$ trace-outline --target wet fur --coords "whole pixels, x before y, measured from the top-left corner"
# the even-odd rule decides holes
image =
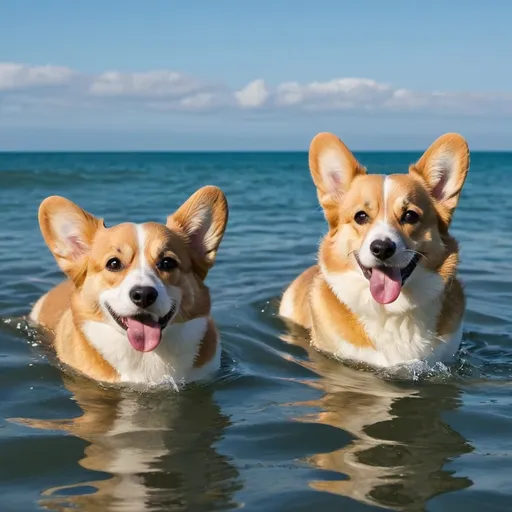
[[[460,345],[465,301],[462,287],[456,276],[459,257],[457,241],[449,234],[449,227],[469,166],[469,154],[466,142],[459,134],[447,134],[439,138],[409,170],[409,174],[385,176],[369,175],[344,144],[332,134],[324,133],[313,138],[310,150],[310,169],[330,229],[320,244],[318,263],[299,276],[284,293],[280,306],[280,316],[310,330],[312,343],[319,349],[342,359],[350,359],[385,367],[420,359],[450,362]],[[416,252],[422,255],[419,263],[403,287],[398,298],[390,304],[380,304],[371,297],[368,280],[364,276],[354,256],[356,252],[368,267],[372,265],[372,257],[368,249],[369,242],[379,236],[393,238],[398,248],[392,265],[404,268]],[[401,215],[411,209],[420,215],[420,222],[414,225],[401,223]],[[354,214],[362,210],[368,213],[370,221],[361,226],[354,221]]]
[[[42,233],[57,262],[68,278],[45,295],[34,305],[30,319],[48,331],[59,360],[93,379],[106,382],[135,382],[151,384],[189,382],[207,377],[220,366],[220,342],[218,332],[210,315],[211,302],[208,288],[203,281],[212,266],[227,223],[228,214],[227,203],[221,191],[215,187],[205,187],[197,192],[168,219],[166,225],[154,223],[136,224],[126,223],[106,229],[104,223],[64,198],[54,196],[47,199],[41,205],[39,216]],[[105,309],[106,301],[117,311],[130,311],[134,307],[128,296],[129,286],[139,283],[150,283],[159,290],[158,300],[151,307],[151,313],[162,318],[174,305],[178,305],[172,319],[163,331],[161,343],[152,352],[139,352],[132,348],[126,336]],[[179,264],[171,272],[159,272],[156,262],[164,256],[173,257]],[[122,270],[115,272],[106,271],[105,264],[113,255],[123,262]]]

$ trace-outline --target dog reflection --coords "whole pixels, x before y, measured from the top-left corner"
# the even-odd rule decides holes
[[[200,510],[204,508],[232,506],[232,494],[238,487],[236,469],[212,446],[220,437],[229,420],[220,411],[206,387],[190,388],[178,394],[165,391],[155,391],[143,393],[111,388],[105,389],[83,378],[65,376],[65,385],[83,411],[82,416],[69,420],[43,420],[19,419],[13,420],[38,429],[61,430],[85,440],[89,443],[79,465],[91,471],[110,474],[109,478],[49,489],[44,492],[39,505],[49,510],[61,511],[68,510],[142,512],[155,509]],[[85,487],[93,490],[91,494],[84,493]]]
[[[443,468],[449,460],[472,450],[463,437],[442,421],[441,413],[457,408],[459,392],[455,386],[445,383],[441,385],[427,384],[420,388],[410,381],[394,382],[383,378],[368,370],[359,370],[327,358],[309,346],[305,331],[292,326],[287,335],[282,337],[285,342],[304,347],[309,355],[309,361],[303,363],[321,376],[319,380],[306,382],[324,392],[320,399],[301,403],[320,411],[297,420],[326,424],[351,433],[355,438],[350,444],[333,452],[312,455],[307,461],[318,469],[340,473],[340,480],[320,480],[309,482],[312,488],[352,498],[363,503],[395,510],[423,509],[427,501],[437,495],[471,486],[470,479],[457,476]]]

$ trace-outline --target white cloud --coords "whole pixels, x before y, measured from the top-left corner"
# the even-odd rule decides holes
[[[287,82],[278,86],[276,93],[276,101],[278,105],[287,106],[299,106],[311,109],[347,109],[361,107],[366,108],[381,104],[390,98],[393,94],[393,88],[388,85],[379,83],[373,80],[357,78],[341,78],[323,82],[314,82],[307,84],[300,84],[296,82]]]
[[[24,89],[32,87],[53,86],[69,83],[74,74],[70,68],[47,65],[43,66],[30,66],[21,64],[6,62],[0,62],[0,91],[4,91]]]
[[[431,113],[487,114],[512,114],[512,93],[497,94],[444,92],[435,91],[431,92],[414,91],[363,78],[341,78],[323,82],[313,82],[306,84],[294,82],[283,83],[277,87],[274,96],[276,105],[282,107],[310,111],[371,111],[394,112],[414,112],[427,111]]]
[[[160,70],[133,73],[113,71],[92,75],[81,73],[65,67],[51,66],[34,66],[12,63],[0,63],[0,103],[4,112],[9,112],[12,116],[30,111],[55,113],[59,108],[68,110],[96,108],[98,112],[114,109],[157,111],[197,112],[224,109],[233,111],[247,109],[257,110],[263,113],[271,111],[300,112],[331,112],[335,114],[346,111],[359,112],[407,112],[411,113],[493,115],[505,116],[512,115],[512,93],[497,93],[434,91],[416,91],[366,78],[341,77],[322,82],[314,81],[307,83],[289,81],[270,88],[263,79],[256,79],[236,91],[225,85],[200,80],[178,71]]]
[[[196,80],[181,73],[173,71],[158,70],[149,72],[135,73],[122,73],[115,71],[106,72],[93,79],[90,85],[90,93],[99,96],[128,96],[158,98],[164,98],[181,96],[201,89],[201,84]]]
[[[183,109],[198,110],[203,110],[215,107],[219,105],[219,96],[213,93],[209,92],[204,92],[183,98],[180,102],[180,104]]]
[[[239,106],[243,108],[253,108],[262,107],[270,96],[270,94],[266,87],[264,80],[260,79],[256,79],[248,84],[240,90],[234,93],[236,99]]]

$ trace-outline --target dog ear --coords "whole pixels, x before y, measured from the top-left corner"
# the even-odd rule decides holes
[[[228,221],[228,205],[224,193],[216,186],[205,186],[197,191],[174,213],[168,217],[167,226],[171,229],[176,229],[184,233],[193,252],[193,260],[203,280],[206,276],[209,270],[214,264],[219,246],[222,240]]]
[[[335,227],[337,216],[337,208],[340,201],[351,185],[356,176],[366,174],[366,170],[357,160],[352,153],[342,141],[332,133],[323,132],[316,135],[311,142],[309,152],[309,164],[312,177],[317,190],[318,198],[330,227]]]
[[[446,225],[450,224],[454,211],[457,206],[459,199],[469,168],[470,159],[469,150],[466,140],[460,135],[456,133],[447,133],[436,140],[425,152],[418,162],[410,167],[410,173],[414,176],[420,177],[427,188],[436,205],[441,216]]]
[[[78,285],[83,277],[87,266],[88,258],[93,239],[98,229],[103,227],[103,221],[85,211],[72,202],[60,196],[52,196],[45,199],[41,204],[39,210],[39,222],[41,231],[47,245],[54,256],[60,268]]]

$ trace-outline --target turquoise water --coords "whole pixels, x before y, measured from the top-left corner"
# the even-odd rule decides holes
[[[286,343],[286,329],[276,315],[276,299],[287,284],[314,260],[317,244],[326,227],[308,171],[306,153],[60,154],[0,154],[0,209],[2,220],[0,243],[0,479],[1,511],[64,510],[105,511],[223,510],[240,507],[258,511],[311,510],[454,510],[472,511],[509,510],[512,497],[512,214],[512,154],[476,153],[452,228],[462,245],[461,273],[469,300],[460,359],[451,367],[424,368],[418,365],[401,376],[359,371],[311,352],[302,340]],[[38,231],[37,210],[41,199],[54,194],[66,196],[112,224],[123,221],[162,220],[200,185],[215,184],[224,189],[230,204],[230,220],[216,266],[207,279],[213,294],[213,312],[221,332],[225,351],[222,371],[215,381],[179,392],[161,389],[141,393],[128,389],[106,389],[92,382],[63,373],[22,319],[33,302],[62,278]],[[362,153],[358,158],[374,172],[402,172],[420,155],[412,153]]]

